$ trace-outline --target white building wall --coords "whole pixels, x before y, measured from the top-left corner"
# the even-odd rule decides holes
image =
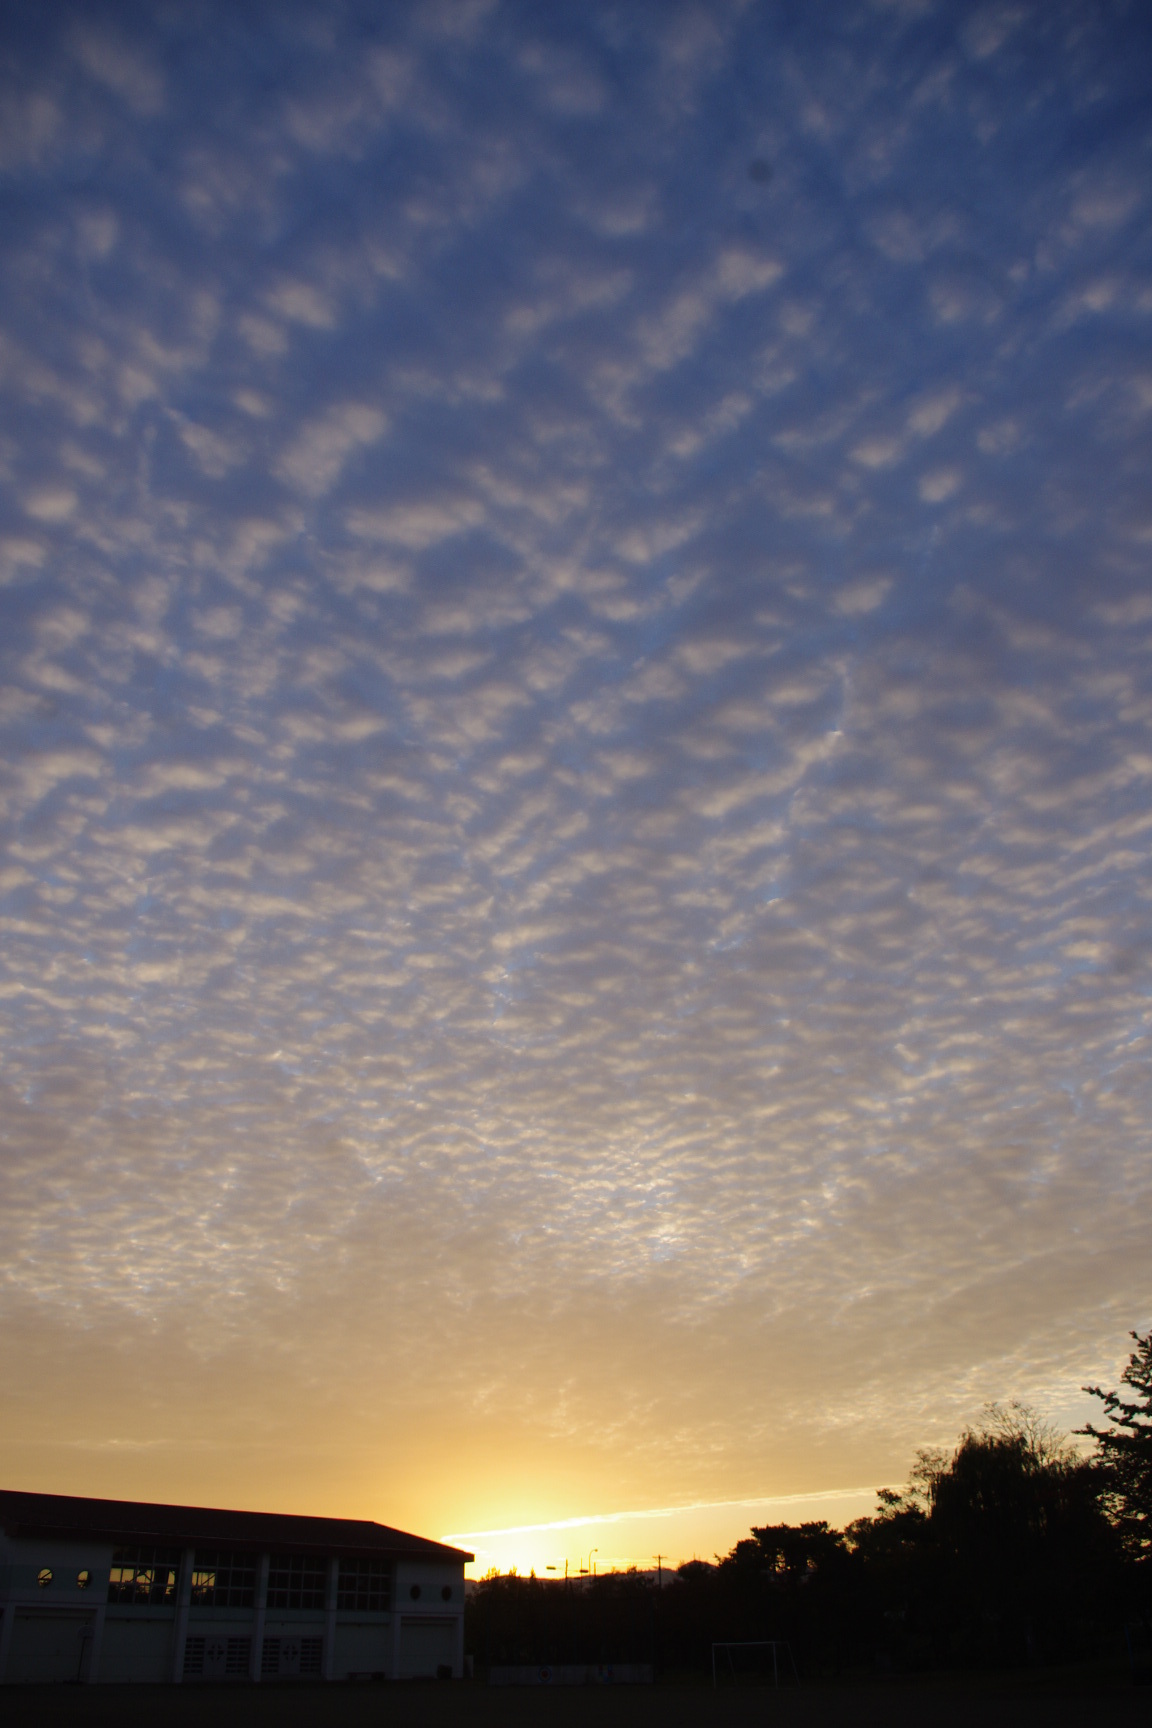
[[[391,1616],[348,1615],[338,1617],[335,1632],[332,1673],[336,1680],[369,1677],[390,1677],[392,1673],[392,1643],[393,1633]]]
[[[177,1602],[172,1606],[107,1603],[113,1549],[110,1544],[10,1539],[0,1530],[0,1683],[69,1682],[143,1683],[186,1682],[198,1677],[184,1674],[186,1639],[213,1640],[213,1654],[198,1678],[234,1680],[234,1640],[247,1639],[244,1678],[433,1677],[447,1669],[457,1678],[463,1673],[464,1562],[402,1559],[395,1568],[391,1612],[337,1611],[330,1601],[325,1611],[262,1610],[263,1589],[250,1609],[197,1608],[188,1602],[192,1550],[185,1550]],[[320,1673],[307,1666],[315,1654],[316,1639],[323,1641]],[[41,1587],[36,1580],[45,1566],[52,1571],[51,1583]],[[268,1573],[266,1555],[258,1575],[263,1585]]]
[[[90,1678],[106,1602],[111,1546],[97,1543],[28,1541],[13,1539],[0,1531],[0,1602],[5,1610],[0,1625],[0,1683],[72,1683]],[[45,1567],[52,1573],[51,1581],[41,1585],[39,1578]]]
[[[110,1545],[97,1543],[31,1541],[7,1538],[0,1532],[0,1600],[11,1594],[47,1609],[63,1607],[90,1607],[94,1601],[106,1600],[112,1549]],[[53,1573],[51,1584],[41,1587],[38,1582],[38,1575],[45,1566]],[[80,1583],[80,1575],[87,1572],[90,1581],[86,1587]]]
[[[403,1560],[398,1563],[395,1584],[395,1612],[393,1672],[396,1679],[435,1678],[447,1669],[454,1678],[462,1678],[464,1589],[463,1564],[431,1560]]]
[[[83,1678],[92,1632],[92,1616],[84,1611],[62,1609],[40,1612],[30,1609],[15,1609],[12,1641],[7,1653],[6,1680],[14,1684],[75,1682]]]
[[[163,1683],[170,1679],[173,1662],[175,1615],[173,1611],[137,1609],[133,1610],[110,1611],[106,1617],[97,1678],[104,1683]]]

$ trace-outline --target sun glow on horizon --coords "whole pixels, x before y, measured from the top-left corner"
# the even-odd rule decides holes
[[[595,1514],[443,1534],[440,1540],[473,1552],[476,1558],[466,1569],[468,1577],[481,1577],[489,1570],[545,1573],[578,1576],[581,1569],[605,1571],[633,1566],[645,1570],[656,1567],[659,1554],[665,1569],[672,1569],[693,1558],[713,1559],[726,1553],[756,1524],[824,1519],[838,1528],[875,1509],[876,1489],[869,1486],[774,1496],[749,1497]]]

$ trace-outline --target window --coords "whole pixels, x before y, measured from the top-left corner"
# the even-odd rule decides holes
[[[270,1561],[267,1601],[268,1608],[287,1609],[321,1609],[325,1607],[327,1565],[324,1560],[306,1556],[272,1555]]]
[[[120,1604],[172,1606],[176,1600],[181,1553],[180,1549],[138,1548],[114,1548],[107,1602]]]
[[[45,1567],[39,1570],[37,1577],[37,1583],[40,1588],[46,1588],[52,1585],[54,1575],[51,1568]]]
[[[77,1586],[82,1590],[89,1588],[92,1582],[92,1574],[90,1570],[83,1569],[77,1572]]]
[[[370,1559],[342,1560],[338,1571],[338,1609],[379,1612],[389,1610],[391,1597],[391,1568],[387,1562]]]
[[[198,1607],[252,1607],[255,1599],[256,1561],[253,1555],[195,1551],[191,1596],[192,1604]]]

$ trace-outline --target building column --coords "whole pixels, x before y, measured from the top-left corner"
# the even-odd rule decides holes
[[[259,1683],[262,1675],[263,1648],[270,1563],[270,1556],[266,1553],[260,1556],[255,1603],[249,1676],[252,1683]]]
[[[455,1679],[464,1677],[464,1617],[462,1612],[456,1619],[455,1651],[453,1669]]]
[[[327,1681],[332,1681],[334,1674],[335,1642],[339,1571],[339,1558],[335,1557],[330,1560],[328,1567],[325,1609],[325,1626],[323,1660],[323,1678]]]
[[[194,1550],[188,1547],[183,1554],[179,1580],[177,1606],[173,1635],[173,1645],[171,1679],[174,1684],[182,1684],[184,1665],[184,1648],[188,1625],[194,1563]]]
[[[392,1667],[389,1679],[398,1679],[400,1674],[401,1629],[402,1615],[398,1600],[393,1602],[392,1615]],[[394,1580],[393,1597],[397,1595]]]
[[[91,1643],[88,1660],[88,1670],[86,1678],[88,1683],[96,1683],[99,1679],[99,1669],[106,1616],[107,1602],[102,1602],[94,1609],[92,1621]]]
[[[10,1651],[16,1611],[15,1602],[10,1600],[4,1606],[0,1615],[0,1684],[4,1680]]]

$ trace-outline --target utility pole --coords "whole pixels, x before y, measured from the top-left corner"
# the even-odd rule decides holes
[[[660,1631],[658,1615],[662,1591],[662,1563],[664,1556],[659,1553],[655,1556],[658,1567],[658,1591],[656,1600],[652,1603],[653,1611],[653,1660],[654,1669],[658,1671],[660,1664]]]

